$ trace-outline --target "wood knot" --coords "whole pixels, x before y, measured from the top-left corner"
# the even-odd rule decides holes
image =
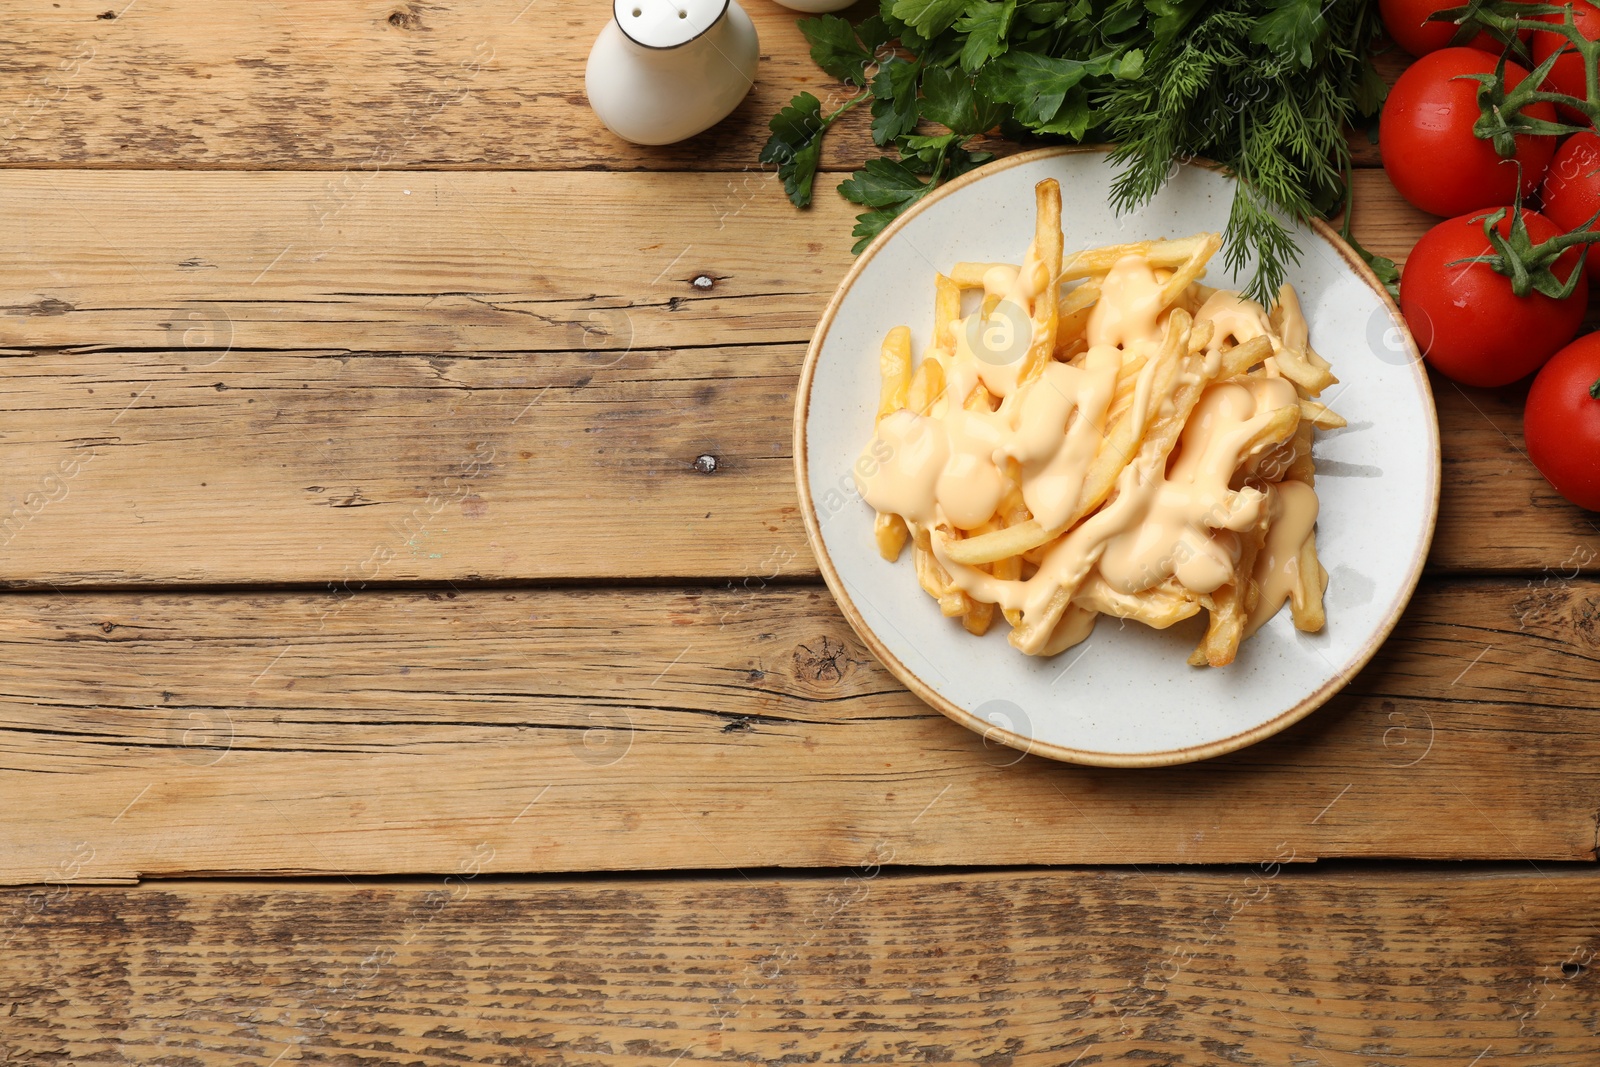
[[[700,273],[693,277],[690,282],[691,286],[695,289],[701,291],[708,291],[714,288],[716,283],[716,278],[707,273]]]
[[[387,19],[389,24],[403,30],[420,30],[422,25],[420,16],[410,11],[395,11]]]
[[[820,683],[832,683],[840,681],[852,662],[849,657],[847,647],[841,642],[834,642],[824,635],[817,650],[805,645],[798,646],[794,654],[797,671],[803,679]]]
[[[710,454],[702,454],[693,461],[693,470],[703,474],[712,474],[718,470],[719,464],[718,458]]]
[[[97,20],[114,20],[118,17],[116,12],[113,10],[108,10],[96,16]]]

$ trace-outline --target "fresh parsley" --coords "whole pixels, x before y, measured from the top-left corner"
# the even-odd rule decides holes
[[[1271,297],[1298,255],[1287,221],[1335,213],[1345,203],[1350,159],[1346,131],[1354,121],[1377,113],[1385,89],[1368,60],[1379,27],[1376,5],[1360,0],[1334,4],[1308,0],[881,0],[879,13],[854,25],[834,14],[799,21],[815,62],[857,93],[827,113],[815,96],[803,92],[773,118],[761,161],[776,164],[790,199],[803,208],[810,203],[824,132],[847,110],[870,99],[872,141],[891,154],[868,162],[838,187],[843,197],[865,208],[853,232],[858,252],[898,214],[939,185],[991,158],[970,143],[993,132],[1015,140],[1115,142],[1112,160],[1122,167],[1111,198],[1118,210],[1134,209],[1163,188],[1175,161],[1209,158],[1240,179],[1225,235],[1225,262],[1237,272],[1251,271],[1250,294]]]

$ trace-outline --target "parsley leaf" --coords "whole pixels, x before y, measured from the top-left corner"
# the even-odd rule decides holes
[[[836,15],[828,14],[815,18],[800,19],[797,24],[809,43],[811,56],[820,68],[840,82],[864,87],[867,83],[866,71],[874,62],[873,51],[859,40],[856,32],[846,20]]]
[[[969,136],[986,132],[996,126],[1004,115],[1005,110],[979,92],[969,77],[957,70],[930,66],[923,74],[921,85],[923,94],[922,115],[960,134]]]
[[[925,184],[906,163],[885,158],[869,159],[862,169],[840,184],[839,191],[849,201],[866,206],[885,207],[920,197],[925,191]]]
[[[987,62],[1005,52],[1008,46],[1007,37],[1016,8],[1016,0],[978,0],[955,23],[956,31],[969,35],[959,54],[960,68],[969,73],[975,72]]]
[[[901,212],[925,195],[933,186],[933,182],[923,182],[912,165],[906,162],[880,158],[866,161],[865,167],[840,184],[839,191],[847,200],[873,209],[858,216],[852,235],[858,238],[852,249],[852,254],[858,254]]]
[[[1106,56],[1086,61],[1067,58],[1053,58],[1034,52],[1011,52],[986,66],[979,76],[979,86],[991,98],[1014,105],[1016,118],[1028,126],[1039,128],[1056,124],[1069,95],[1090,75],[1105,74],[1116,57]],[[1087,100],[1080,95],[1070,109],[1084,112],[1086,125]],[[1074,134],[1065,129],[1042,131],[1066,133],[1070,136],[1082,136],[1081,128]]]
[[[899,213],[898,209],[894,210],[876,209],[856,216],[856,224],[852,230],[852,236],[859,238],[852,246],[851,254],[860,254]]]
[[[865,98],[865,94],[847,101],[830,115],[823,116],[820,102],[810,92],[802,92],[795,97],[769,121],[770,136],[759,156],[760,163],[776,163],[788,197],[797,207],[804,208],[810,205],[815,174],[819,164],[823,134],[839,116]]]
[[[915,129],[919,115],[918,77],[921,65],[896,57],[891,57],[884,61],[872,83],[873,101],[872,137],[875,144],[884,146]]]
[[[1327,24],[1323,18],[1323,6],[1320,0],[1267,0],[1268,11],[1262,15],[1250,32],[1250,40],[1294,61],[1302,69],[1310,69],[1314,62],[1313,50],[1325,33]]]
[[[931,38],[941,33],[952,25],[968,5],[969,0],[894,0],[890,10],[893,16],[915,29],[925,38]]]

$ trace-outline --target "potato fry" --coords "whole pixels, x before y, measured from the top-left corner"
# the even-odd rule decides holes
[[[1315,469],[1312,451],[1312,437],[1313,423],[1303,420],[1299,425],[1293,438],[1293,455],[1284,472],[1284,479],[1300,481],[1313,487],[1315,482]]]
[[[1221,353],[1221,366],[1217,375],[1217,380],[1224,380],[1242,375],[1265,359],[1271,357],[1273,352],[1271,342],[1268,338],[1263,336],[1225,350]]]
[[[1326,623],[1324,599],[1328,576],[1317,555],[1314,529],[1304,542],[1298,557],[1295,586],[1290,597],[1291,613],[1295,627],[1304,632],[1319,632]]]
[[[1269,313],[1269,322],[1278,332],[1281,339],[1276,361],[1280,373],[1294,383],[1305,398],[1313,398],[1338,380],[1331,372],[1331,365],[1310,347],[1308,326],[1297,294],[1292,286],[1285,284],[1279,290],[1278,301]]]
[[[1280,374],[1295,384],[1303,398],[1313,398],[1338,381],[1325,361],[1309,350],[1296,350],[1284,347],[1275,353],[1275,361]]]
[[[878,513],[875,520],[874,533],[876,545],[882,558],[891,562],[897,561],[909,536],[909,531],[903,518],[899,515]]]
[[[1216,234],[1198,234],[1191,237],[1173,240],[1153,240],[1080,251],[1066,257],[1061,266],[1061,280],[1070,280],[1106,274],[1122,258],[1129,255],[1142,255],[1155,267],[1177,268],[1188,262],[1198,248],[1206,247]]]
[[[1133,352],[1125,354],[1106,420],[1108,426],[1113,425],[1128,411],[1134,400],[1141,374],[1149,360],[1141,353]]]
[[[1277,332],[1284,347],[1300,350],[1309,349],[1309,327],[1296,291],[1291,285],[1285,284],[1278,290],[1277,301],[1269,312],[1269,322]]]
[[[881,420],[888,415],[906,408],[911,376],[911,335],[908,326],[897,326],[884,337],[880,352],[880,367],[882,382],[877,419]]]
[[[915,413],[925,415],[929,414],[938,400],[942,398],[945,386],[943,367],[936,360],[925,358],[918,365],[912,377],[908,391],[906,407]]]
[[[935,346],[947,352],[954,352],[956,345],[954,334],[954,325],[960,316],[961,290],[949,277],[941,274],[936,277],[935,300],[935,319],[934,342]]]
[[[1024,258],[1022,272],[1031,274],[1030,287],[1034,294],[1029,313],[1032,327],[1029,348],[1024,354],[1018,377],[1019,382],[1026,383],[1035,380],[1053,357],[1059,317],[1058,297],[1063,238],[1060,226],[1061,201],[1059,183],[1054,179],[1043,179],[1035,185],[1036,207],[1035,235]]]
[[[1014,264],[969,262],[957,262],[952,268],[948,276],[959,289],[983,288],[985,276],[994,267],[1004,267],[1014,271],[1019,268]]]
[[[991,626],[994,616],[995,604],[974,601],[962,617],[963,626],[971,633],[977,636],[983,636]]]
[[[1097,612],[1075,605],[1071,605],[1066,609],[1056,627],[1039,653],[1046,656],[1053,656],[1085,640],[1091,634],[1098,617]]]
[[[945,546],[946,552],[953,561],[970,565],[994,563],[1007,557],[1018,556],[1049,541],[1048,533],[1040,523],[1030,518],[1013,526],[997,531],[958,541],[950,541]]]
[[[1348,425],[1347,421],[1325,405],[1309,399],[1302,399],[1300,403],[1302,418],[1312,423],[1316,428],[1325,430],[1342,428]]]
[[[1232,663],[1245,633],[1254,592],[1252,576],[1256,558],[1265,544],[1266,522],[1259,522],[1239,535],[1240,557],[1235,569],[1236,578],[1210,595],[1208,629],[1200,644],[1187,662],[1194,666],[1225,666]]]
[[[1136,594],[1124,593],[1113,588],[1097,574],[1087,580],[1073,599],[1074,605],[1114,617],[1134,620],[1156,629],[1165,629],[1201,611],[1200,600],[1173,579]]]
[[[1059,300],[1054,359],[1069,360],[1079,347],[1085,351],[1087,346],[1083,339],[1089,318],[1100,296],[1100,287],[1092,282],[1084,282],[1066,293]]]
[[[1061,276],[1064,239],[1061,227],[1061,200],[1059,183],[1054,178],[1046,178],[1036,184],[1035,254],[1047,271],[1050,283],[1047,287],[1051,292],[1053,300]]]
[[[1199,278],[1205,274],[1207,263],[1221,247],[1221,235],[1209,233],[1198,235],[1198,242],[1190,254],[1174,271],[1170,279],[1165,282],[1162,289],[1161,302],[1164,307],[1174,305]]]
[[[966,594],[952,585],[950,577],[931,550],[928,530],[918,530],[914,540],[914,554],[919,582],[924,590],[939,602],[941,613],[947,617],[962,617],[970,609],[971,601]]]
[[[1301,419],[1298,406],[1287,406],[1273,410],[1247,440],[1239,453],[1242,467],[1254,472],[1258,460],[1266,453],[1289,441],[1297,430]]]
[[[1063,320],[1068,316],[1092,308],[1100,298],[1101,286],[1094,281],[1085,281],[1068,290],[1058,297],[1058,308]]]

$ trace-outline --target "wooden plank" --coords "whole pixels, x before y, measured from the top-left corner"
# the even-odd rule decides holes
[[[792,11],[755,0],[745,4],[763,43],[755,89],[730,118],[706,133],[674,146],[640,147],[611,135],[589,110],[583,88],[587,53],[610,8],[568,0],[431,0],[352,0],[332,9],[313,0],[283,0],[253,8],[204,4],[196,0],[145,0],[111,7],[103,0],[64,0],[10,13],[10,31],[0,43],[0,67],[9,74],[0,91],[0,137],[5,165],[35,167],[302,169],[345,171],[378,168],[717,170],[763,172],[758,157],[770,117],[800,91],[812,92],[832,110],[852,95],[813,63]],[[870,116],[862,108],[841,118],[824,140],[823,167],[847,170],[882,152],[870,140]],[[1377,150],[1362,131],[1351,135],[1358,165],[1378,166]],[[1390,82],[1406,61],[1398,53],[1379,60]],[[1017,146],[991,139],[981,146],[1004,154]],[[875,9],[867,2],[845,14],[855,20]]]
[[[6,359],[0,442],[0,535],[5,581],[14,585],[305,582],[367,584],[375,581],[815,574],[794,491],[790,419],[803,345],[618,352],[413,356],[312,352],[189,353],[45,350]]]
[[[119,16],[107,19],[105,0],[64,0],[13,12],[0,52],[0,66],[8,75],[0,94],[0,140],[7,165],[142,168],[303,168],[353,172],[374,168],[755,170],[768,119],[796,93],[807,90],[835,108],[850,97],[811,61],[793,11],[755,0],[745,4],[762,40],[762,57],[756,85],[735,113],[711,131],[672,147],[633,146],[607,131],[589,108],[584,90],[585,64],[592,43],[610,16],[610,6],[566,0],[352,0],[332,8],[315,0],[280,0],[250,8],[192,0],[148,0],[108,6]],[[872,151],[869,117],[827,138],[826,165],[853,168]]]
[[[344,183],[316,173],[13,171],[0,173],[0,208],[9,222],[0,239],[0,347],[111,345],[173,352],[176,368],[215,361],[226,349],[332,349],[436,355],[493,351],[585,351],[602,363],[632,349],[692,345],[805,341],[849,263],[852,206],[830,194],[808,213],[793,209],[774,180],[702,174],[372,172]]]
[[[802,345],[847,259],[848,212],[835,202],[800,215],[774,195],[724,201],[723,179],[708,175],[379,174],[345,200],[327,200],[319,175],[9,173],[0,176],[0,203],[13,223],[0,239],[0,344],[11,346],[0,452],[0,526],[10,583],[340,581],[378,553],[383,580],[739,576],[764,572],[774,552],[786,557],[785,575],[815,575],[794,507],[788,425]],[[1591,564],[1600,553],[1588,516],[1561,503],[1517,453],[1518,394],[1466,394],[1442,382],[1438,391],[1449,474],[1433,566],[1443,570],[1538,570]],[[1378,251],[1397,254],[1426,220],[1394,197],[1382,175],[1364,175],[1357,226]],[[798,259],[771,255],[771,233],[791,232]],[[645,200],[661,204],[643,217],[620,206]],[[701,455],[718,460],[712,477],[694,470]],[[335,208],[324,233],[312,212]],[[663,539],[662,527],[694,534]]]
[[[1263,867],[1203,872],[1066,871],[912,875],[881,871],[878,858],[832,876],[495,883],[500,855],[486,844],[447,879],[379,885],[182,883],[116,890],[64,885],[0,893],[0,907],[13,917],[0,967],[10,1005],[0,1049],[13,1062],[183,1063],[203,1067],[286,1062],[421,1067],[463,1064],[952,1063],[1030,1065],[1147,1062],[1186,1067],[1227,1063],[1285,1065],[1471,1064],[1586,1065],[1593,1062],[1600,984],[1594,979],[1600,876],[1575,870],[1319,872]]]
[[[705,174],[377,173],[347,187],[316,174],[17,171],[0,174],[0,208],[11,223],[0,237],[0,345],[11,348],[117,346],[169,351],[176,367],[213,362],[229,349],[328,349],[425,354],[581,350],[596,354],[666,346],[805,341],[848,266],[852,206],[829,194],[807,212],[795,211],[770,179],[740,182]],[[1376,252],[1402,259],[1430,219],[1401,201],[1381,172],[1359,174],[1356,235]]]
[[[860,646],[822,589],[766,586],[757,578],[734,590],[365,591],[340,598],[302,594],[9,594],[0,627],[6,655],[0,702],[0,768],[10,816],[0,828],[0,881],[40,881],[80,842],[95,855],[79,876],[97,880],[210,873],[395,873],[451,870],[469,842],[492,840],[502,872],[843,865],[884,841],[902,864],[1256,862],[1286,844],[1299,857],[1594,859],[1600,739],[1595,732],[1600,584],[1587,580],[1429,582],[1378,659],[1343,696],[1281,736],[1221,760],[1164,770],[1118,771],[1062,765],[999,747],[944,719],[901,689]]]

